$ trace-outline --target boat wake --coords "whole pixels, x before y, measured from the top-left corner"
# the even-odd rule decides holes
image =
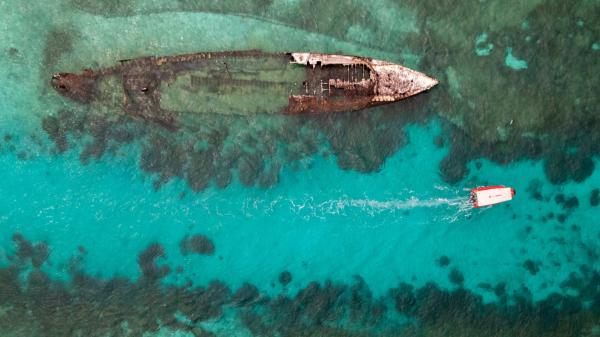
[[[309,195],[303,197],[287,198],[282,196],[272,199],[255,198],[246,200],[240,208],[246,216],[252,217],[258,214],[276,215],[283,213],[291,213],[302,219],[307,220],[318,218],[324,220],[333,216],[347,216],[354,217],[363,215],[374,216],[389,214],[399,218],[407,217],[411,211],[426,210],[432,220],[451,222],[470,217],[474,209],[467,195],[445,198],[441,197],[435,198],[419,198],[412,196],[405,199],[398,199],[394,198],[385,200],[380,199],[343,197],[334,199],[319,199]]]
[[[472,205],[466,197],[421,199],[413,197],[404,200],[396,199],[385,200],[363,199],[337,199],[318,202],[310,198],[301,202],[297,202],[288,199],[292,209],[296,214],[306,218],[315,217],[319,217],[323,218],[329,215],[354,215],[358,212],[370,215],[376,215],[384,213],[394,213],[399,212],[406,213],[406,211],[424,208],[437,208],[450,210],[450,212],[443,211],[438,215],[441,215],[443,220],[453,222],[463,217],[470,216],[472,209]]]

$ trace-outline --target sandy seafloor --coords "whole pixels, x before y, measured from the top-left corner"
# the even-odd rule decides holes
[[[598,76],[600,8],[598,1],[457,1],[436,5],[436,1],[326,1],[198,2],[57,0],[44,2],[0,1],[0,288],[0,336],[600,336],[600,241],[599,170]],[[203,141],[206,133],[180,130],[173,133],[151,123],[132,119],[113,111],[93,111],[58,96],[48,84],[52,72],[107,66],[123,58],[231,49],[306,50],[368,56],[397,62],[439,78],[440,84],[429,93],[385,108],[312,119],[256,116],[208,120],[207,129],[227,130],[226,142],[243,144],[240,158],[196,176],[192,159],[174,168],[169,153],[176,148],[192,158],[193,147],[178,147],[182,141]],[[467,201],[469,187],[499,183],[516,188],[514,201],[491,208],[472,209]],[[213,245],[205,254],[184,251],[185,239],[196,235]],[[264,134],[277,140],[275,152],[263,151]],[[116,128],[130,130],[126,142],[110,138]],[[219,169],[232,173],[224,186],[218,186]],[[81,118],[75,128],[65,117],[65,110]],[[158,161],[148,151],[167,144]],[[98,132],[93,115],[104,121]]]

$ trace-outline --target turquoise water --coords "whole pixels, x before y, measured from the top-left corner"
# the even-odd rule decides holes
[[[0,331],[3,336],[417,336],[486,336],[493,332],[503,336],[592,336],[600,334],[599,249],[598,209],[600,124],[597,117],[598,55],[600,6],[594,1],[527,1],[519,4],[458,2],[450,8],[431,2],[322,3],[313,1],[224,4],[161,1],[107,2],[103,4],[80,0],[41,4],[1,3],[0,72],[3,80],[0,90],[0,198]],[[81,107],[56,94],[48,83],[52,72],[108,66],[123,58],[230,49],[305,50],[362,55],[398,62],[437,77],[441,82],[432,92],[383,108],[324,117],[207,117],[174,133],[110,110]],[[492,184],[512,185],[518,193],[511,203],[473,210],[467,201],[470,187]],[[206,171],[194,161],[209,155],[188,144],[211,146],[214,130],[224,133],[223,147],[214,147],[222,166]],[[182,250],[185,238],[200,235],[212,243],[214,252],[196,253]],[[131,138],[118,141],[119,129]],[[57,131],[49,131],[48,123],[58,123]],[[556,65],[570,64],[571,73]],[[187,158],[179,164],[176,152]],[[232,175],[223,185],[219,177]],[[477,14],[464,19],[464,11]]]

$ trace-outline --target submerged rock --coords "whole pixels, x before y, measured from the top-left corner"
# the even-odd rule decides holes
[[[528,270],[531,275],[536,275],[540,269],[539,267],[540,263],[539,262],[535,262],[529,259],[523,263],[523,267],[527,270]]]
[[[203,235],[199,234],[184,237],[180,242],[180,250],[183,255],[193,254],[208,255],[213,255],[215,251],[215,247],[212,241],[207,237]]]
[[[278,279],[280,283],[281,284],[285,286],[291,282],[292,280],[292,274],[288,271],[285,271],[281,272]]]
[[[593,207],[595,207],[599,205],[600,203],[600,189],[596,189],[598,188],[591,190],[590,199],[590,205]]]
[[[449,265],[450,263],[450,258],[445,255],[443,255],[438,258],[437,263],[440,267],[445,267]]]

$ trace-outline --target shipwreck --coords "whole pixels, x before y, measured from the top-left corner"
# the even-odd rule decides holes
[[[437,80],[417,71],[389,62],[363,57],[302,52],[296,53],[269,53],[251,50],[247,51],[205,52],[183,55],[159,57],[145,57],[121,61],[114,66],[95,70],[87,69],[81,73],[58,73],[53,75],[52,86],[62,95],[82,104],[98,104],[118,108],[128,115],[156,122],[170,128],[177,128],[177,115],[189,113],[254,114],[291,114],[326,113],[358,110],[401,100],[428,90],[437,84]]]

